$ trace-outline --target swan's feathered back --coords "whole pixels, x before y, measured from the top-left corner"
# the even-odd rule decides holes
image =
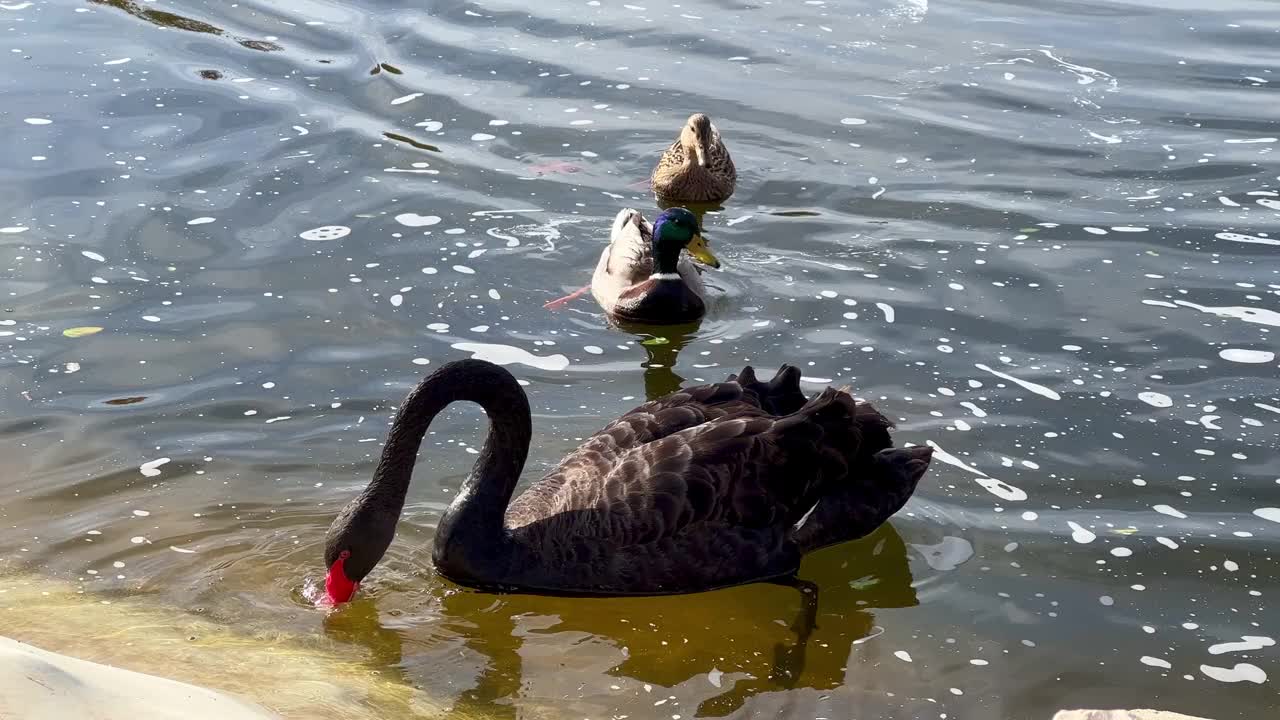
[[[853,539],[878,527],[908,499],[919,478],[894,477],[895,466],[873,462],[877,452],[890,448],[889,420],[845,392],[829,388],[806,402],[799,390],[799,370],[784,366],[770,384],[757,381],[748,367],[732,381],[690,388],[636,408],[606,426],[511,504],[506,521],[516,541],[529,551],[528,573],[516,584],[565,591],[597,593],[660,593],[712,588],[794,572],[804,548],[794,537],[795,527],[807,514],[805,543],[821,543],[835,537]],[[828,498],[843,498],[851,482],[884,484],[881,494],[843,503],[865,508],[849,519],[811,512]],[[541,578],[536,565],[556,567],[556,578]]]

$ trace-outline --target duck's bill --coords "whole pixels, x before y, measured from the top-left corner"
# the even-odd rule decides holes
[[[700,262],[713,268],[720,268],[720,262],[710,250],[704,237],[700,234],[696,234],[687,246],[687,250],[691,256]]]
[[[697,163],[700,167],[705,168],[708,166],[708,151],[700,144],[695,147],[695,154]]]

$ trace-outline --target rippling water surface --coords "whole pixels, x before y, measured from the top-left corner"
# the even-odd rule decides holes
[[[1154,706],[1217,718],[1264,718],[1280,704],[1280,575],[1280,393],[1275,329],[1280,326],[1279,6],[1269,2],[882,0],[615,2],[264,2],[9,0],[1,4],[0,213],[0,568],[0,607],[35,618],[6,632],[45,643],[70,606],[103,614],[63,647],[156,671],[161,649],[120,656],[119,637],[152,638],[122,607],[244,638],[236,655],[167,665],[170,675],[237,690],[297,717],[422,717],[451,706],[481,717],[1048,718],[1057,707]],[[818,585],[818,626],[803,643],[793,629],[803,602],[796,590],[764,585],[680,598],[593,600],[489,595],[461,590],[433,574],[425,549],[484,432],[478,408],[455,406],[429,435],[398,540],[356,604],[328,615],[303,599],[322,575],[321,538],[333,514],[368,479],[395,404],[423,372],[470,353],[512,360],[536,411],[531,478],[608,420],[681,382],[720,380],[743,365],[800,364],[810,389],[848,383],[900,422],[899,438],[941,449],[916,499],[875,536],[810,557],[802,575]],[[555,313],[541,303],[585,283],[618,208],[654,209],[643,183],[657,155],[692,110],[714,117],[739,164],[739,192],[705,223],[725,268],[710,276],[717,295],[702,325],[656,337],[610,329],[588,298]],[[230,683],[256,653],[289,645],[331,658],[296,674]],[[67,589],[65,602],[23,590],[33,576]],[[315,700],[327,677],[338,699]]]

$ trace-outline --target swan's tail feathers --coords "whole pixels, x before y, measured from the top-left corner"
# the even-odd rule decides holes
[[[777,414],[789,414],[797,411],[804,405],[807,400],[800,387],[801,372],[798,368],[788,365],[783,365],[779,369],[772,380],[767,384],[769,396],[777,409]]]
[[[848,483],[820,499],[816,505],[797,525],[791,537],[803,554],[830,545],[864,537],[886,522],[906,504],[929,467],[933,449],[924,445],[905,448],[888,448],[875,453],[870,462],[853,467]]]
[[[871,462],[876,453],[894,447],[890,432],[895,426],[894,422],[881,413],[872,404],[865,402],[855,402],[853,416],[860,440],[859,448],[855,465],[859,467]]]
[[[776,416],[789,415],[801,409],[808,400],[800,388],[801,371],[794,366],[782,365],[771,381],[760,382],[751,366],[745,367],[740,373],[729,376],[728,381],[736,382],[749,392],[755,395],[761,408]]]

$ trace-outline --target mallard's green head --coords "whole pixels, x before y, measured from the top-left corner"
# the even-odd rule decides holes
[[[717,258],[710,251],[701,233],[697,217],[686,208],[676,207],[663,211],[654,222],[652,242],[655,274],[676,274],[680,250],[687,250],[696,260],[717,269],[720,265]]]

